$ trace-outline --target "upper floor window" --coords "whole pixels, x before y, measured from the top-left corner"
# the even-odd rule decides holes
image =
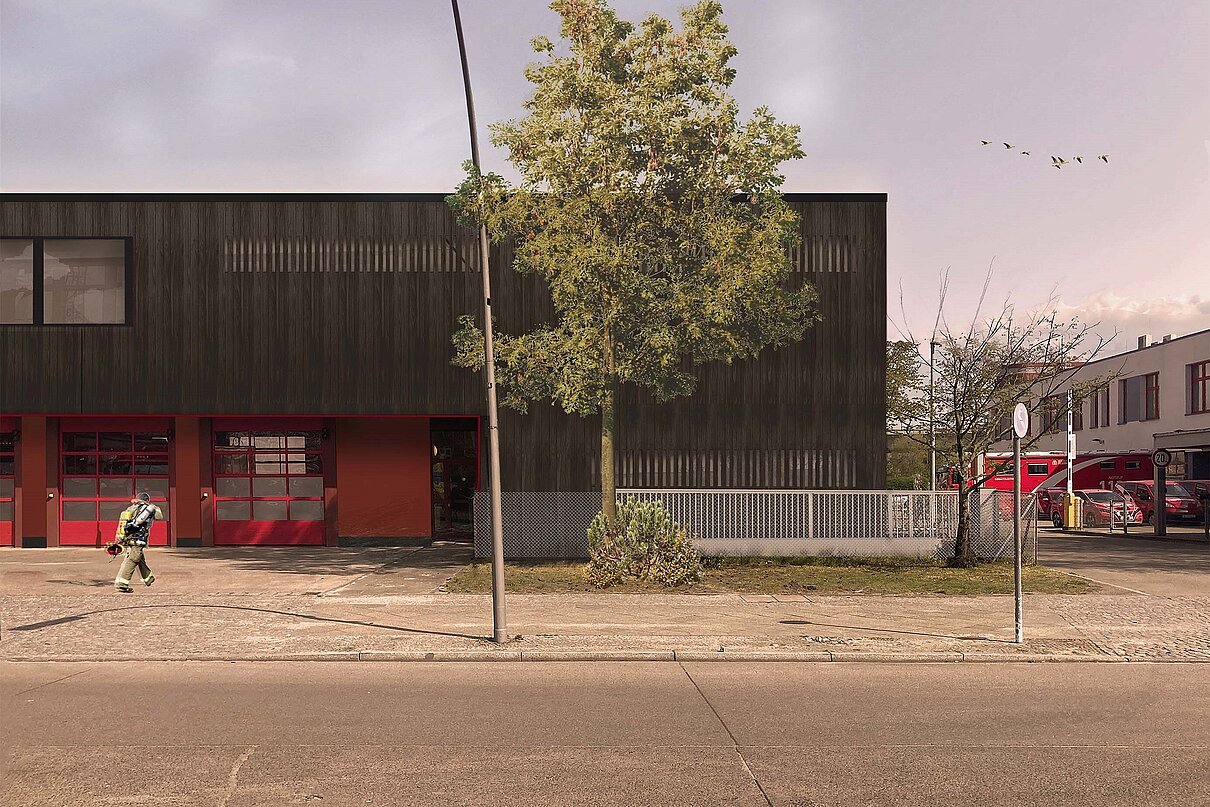
[[[124,324],[128,322],[130,296],[132,292],[130,241],[124,238],[2,238],[0,242],[0,325],[63,325]]]
[[[1188,401],[1188,414],[1198,414],[1210,412],[1210,359],[1202,362],[1188,365],[1189,390]]]
[[[1041,404],[1042,429],[1043,433],[1054,433],[1067,432],[1068,396],[1064,393],[1043,398]],[[1071,417],[1072,431],[1079,431],[1083,429],[1083,421],[1082,402],[1078,399],[1073,399],[1072,404]]]
[[[1144,390],[1145,394],[1144,403],[1144,420],[1153,420],[1159,418],[1159,372],[1147,374],[1144,378]]]
[[[1120,381],[1120,408],[1119,423],[1124,423],[1157,419],[1159,415],[1159,372],[1136,376]]]
[[[1090,396],[1090,428],[1098,428],[1110,426],[1109,413],[1109,386],[1105,385],[1094,390]]]
[[[1066,397],[1057,395],[1043,398],[1041,405],[1042,433],[1055,433],[1066,428],[1064,420]]]

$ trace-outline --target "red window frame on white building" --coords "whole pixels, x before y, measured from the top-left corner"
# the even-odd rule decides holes
[[[1109,400],[1110,396],[1109,385],[1107,384],[1094,390],[1090,396],[1090,429],[1110,426],[1109,413]]]
[[[1210,413],[1210,359],[1201,362],[1188,365],[1189,391],[1189,409],[1187,414],[1197,414]]]
[[[1159,372],[1155,372],[1144,375],[1144,391],[1142,420],[1154,420],[1159,418]]]

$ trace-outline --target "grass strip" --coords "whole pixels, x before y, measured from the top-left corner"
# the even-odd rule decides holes
[[[671,588],[633,581],[603,589],[594,588],[585,578],[583,561],[512,561],[505,564],[506,589],[514,593],[635,593],[702,594],[727,593],[790,594],[967,595],[1012,594],[1013,570],[1009,563],[988,563],[969,568],[950,568],[939,562],[910,558],[797,557],[793,558],[741,558],[707,559],[700,582]],[[1033,594],[1084,594],[1100,590],[1094,583],[1042,566],[1024,568],[1023,591]],[[446,586],[451,593],[491,593],[491,563],[477,562],[461,570]]]

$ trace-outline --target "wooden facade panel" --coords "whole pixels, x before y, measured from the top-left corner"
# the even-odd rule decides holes
[[[451,336],[458,316],[483,314],[474,233],[458,227],[440,196],[91,196],[10,194],[0,201],[0,235],[133,237],[135,302],[130,325],[75,327],[0,326],[0,412],[7,414],[481,414],[483,407],[483,377],[452,366]],[[879,488],[884,482],[885,198],[874,195],[789,197],[802,218],[803,245],[792,281],[815,284],[823,317],[802,342],[736,365],[701,367],[696,395],[658,406],[640,391],[626,390],[620,396],[618,447],[636,462],[658,465],[661,479],[676,480],[741,473],[770,487],[800,464],[850,462],[826,457],[853,456],[850,486]],[[596,479],[599,442],[596,420],[566,415],[556,407],[537,403],[527,415],[502,411],[503,484],[511,490],[588,490]],[[552,319],[553,307],[541,281],[512,272],[510,244],[492,245],[494,309],[501,329],[512,334]],[[337,242],[356,244],[356,261],[331,252]],[[245,252],[238,263],[227,254],[236,241]],[[304,240],[322,260],[301,257]],[[399,244],[395,256],[384,256],[381,244]]]

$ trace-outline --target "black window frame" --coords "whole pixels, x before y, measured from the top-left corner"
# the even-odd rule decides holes
[[[135,297],[134,279],[133,236],[95,236],[58,235],[54,236],[4,235],[1,240],[33,241],[33,323],[10,323],[0,322],[0,328],[58,328],[93,328],[104,327],[119,328],[132,326]],[[122,241],[124,254],[124,314],[122,322],[88,323],[45,323],[44,272],[44,244],[48,241],[94,241]]]

